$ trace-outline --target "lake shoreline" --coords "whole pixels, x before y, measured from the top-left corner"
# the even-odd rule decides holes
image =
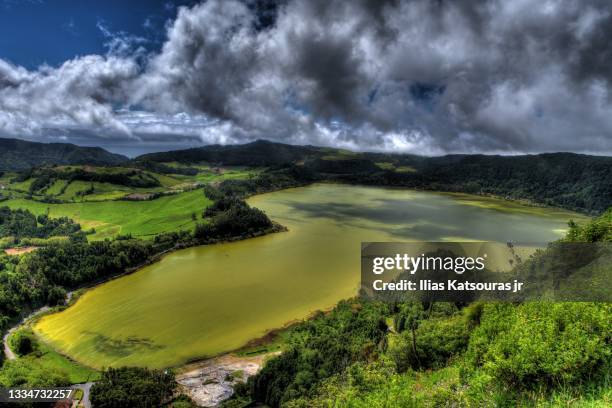
[[[150,265],[156,264],[167,255],[174,253],[179,250],[192,248],[205,247],[217,247],[214,244],[223,242],[215,242],[202,245],[189,245],[174,247],[156,255],[146,262],[136,267],[128,269],[124,272],[94,283],[89,284],[79,289],[88,291],[87,290],[95,288],[103,284],[121,277],[132,274]],[[370,189],[376,189],[393,190],[403,192],[412,192],[435,193],[442,195],[450,195],[454,196],[459,195],[463,197],[472,197],[477,199],[483,196],[470,194],[441,192],[424,191],[399,187],[386,187],[388,186],[379,187],[368,185],[361,186]],[[311,188],[319,184],[327,186],[332,185],[336,185],[344,187],[354,187],[354,184],[340,183],[326,183],[313,183],[306,186],[293,187],[273,192],[264,193],[251,196],[249,199],[258,198],[256,200],[266,195],[291,190],[303,188]],[[225,242],[248,241],[248,238],[259,237],[270,233],[254,235],[237,239],[222,241]],[[208,357],[196,358],[191,361],[205,361],[215,356]],[[567,215],[573,213],[568,210],[552,207]],[[495,198],[504,202],[513,202],[509,200]],[[224,353],[220,353],[215,355],[217,356]],[[272,231],[276,233],[281,231]],[[316,311],[321,309],[312,309]],[[171,365],[168,367],[177,367]],[[58,348],[52,347],[56,350]],[[66,355],[66,353],[59,353]],[[235,350],[239,350],[240,347]]]

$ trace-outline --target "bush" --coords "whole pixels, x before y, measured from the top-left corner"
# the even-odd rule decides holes
[[[188,396],[184,395],[180,395],[172,401],[169,405],[169,408],[196,408],[197,406]]]
[[[30,334],[22,330],[19,330],[12,335],[10,341],[12,350],[21,357],[30,353],[34,350],[33,343],[32,339]]]
[[[467,323],[461,314],[456,314],[451,317],[439,317],[422,320],[415,329],[406,330],[389,344],[389,352],[395,362],[399,372],[404,372],[410,369],[439,368],[445,365],[450,358],[464,351],[467,347],[469,335]]]
[[[159,407],[171,397],[176,387],[173,373],[169,371],[153,370],[135,367],[124,367],[120,368],[111,368],[104,372],[100,381],[94,384],[91,390],[91,402],[93,407],[99,408],[132,407],[132,408]]]
[[[51,369],[50,368],[32,364],[28,359],[18,359],[14,360],[7,360],[0,371],[0,387],[7,388],[17,387],[20,388],[33,388],[56,387],[65,386],[71,384],[68,375],[64,372],[58,369]]]
[[[577,242],[612,242],[612,208],[610,208],[599,217],[592,220],[588,223],[582,226],[577,225],[574,221],[569,221],[569,230],[567,234],[566,241]]]
[[[612,305],[605,303],[541,303],[525,303],[517,306],[509,304],[487,304],[484,308],[480,325],[474,330],[469,343],[464,374],[468,375],[480,368],[495,381],[508,387],[532,388],[574,384],[589,381],[608,370],[612,351],[612,332],[611,327]]]
[[[307,395],[319,382],[341,372],[354,362],[375,360],[387,330],[387,326],[384,320],[387,305],[371,302],[351,302],[345,301],[339,303],[337,307],[327,315],[321,314],[309,321],[295,327],[290,334],[288,350],[279,356],[270,360],[256,376],[248,378],[253,398],[270,406],[277,407],[292,399]]]
[[[66,297],[66,290],[63,288],[59,286],[53,286],[49,291],[47,297],[47,301],[49,305],[54,306],[64,304]]]
[[[272,223],[264,212],[256,208],[249,207],[244,201],[237,200],[226,210],[216,213],[209,223],[197,225],[194,232],[194,237],[201,240],[214,239],[221,239],[234,237],[238,237],[263,230],[272,226]]]
[[[48,238],[54,236],[67,236],[75,234],[81,230],[80,225],[67,217],[51,218],[45,215],[37,217],[28,210],[20,209],[13,210],[6,206],[0,208],[0,237],[14,236],[20,238],[30,237],[31,238]]]

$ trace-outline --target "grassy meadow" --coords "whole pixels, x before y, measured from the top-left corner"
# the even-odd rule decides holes
[[[218,182],[229,179],[238,179],[252,177],[261,170],[238,167],[234,168],[214,168],[204,164],[194,166],[199,172],[192,176],[176,174],[161,174],[148,171],[139,171],[138,178],[153,178],[159,181],[159,187],[134,187],[104,182],[71,181],[60,179],[55,180],[49,185],[37,191],[29,191],[36,178],[31,177],[23,181],[13,181],[16,175],[9,173],[2,176],[0,182],[4,187],[3,195],[9,198],[1,203],[13,209],[21,208],[29,210],[37,215],[47,214],[52,218],[66,216],[79,222],[84,230],[94,229],[95,233],[89,235],[89,239],[98,240],[126,234],[141,238],[150,238],[159,233],[180,230],[193,230],[203,211],[210,203],[200,189],[193,189],[198,185]],[[69,166],[61,166],[54,169],[58,171],[68,171],[79,169],[102,174],[115,174],[135,169],[116,167]],[[123,200],[131,194],[145,196],[152,194],[163,194],[159,198],[139,201]],[[167,165],[179,167],[179,163],[168,163]]]
[[[71,218],[80,223],[83,229],[87,230],[91,228],[95,228],[95,233],[89,236],[90,239],[101,239],[108,238],[121,234],[130,234],[136,237],[152,237],[156,234],[169,231],[193,229],[196,223],[193,217],[194,213],[199,220],[202,212],[210,203],[201,190],[195,190],[146,201],[112,201],[84,202],[53,204],[39,202],[22,198],[7,200],[3,204],[13,208],[27,209],[36,215],[48,213],[49,216],[55,218],[65,216]]]

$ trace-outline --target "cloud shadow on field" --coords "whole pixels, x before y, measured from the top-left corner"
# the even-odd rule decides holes
[[[151,351],[162,350],[165,346],[157,344],[149,338],[134,336],[128,336],[124,338],[114,338],[98,333],[90,331],[83,331],[83,333],[91,337],[95,349],[99,352],[110,356],[119,357],[126,357],[136,352],[144,350]]]

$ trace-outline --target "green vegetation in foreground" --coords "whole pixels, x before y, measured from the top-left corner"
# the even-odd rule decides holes
[[[192,230],[198,221],[193,219],[193,214],[200,214],[212,202],[203,195],[201,190],[194,190],[147,201],[118,201],[86,202],[59,204],[50,204],[24,199],[11,199],[2,203],[8,207],[26,209],[37,215],[46,214],[53,218],[67,217],[76,221],[85,229],[93,228],[96,232],[88,237],[91,239],[101,239],[113,237],[119,234],[124,235],[131,235],[135,237],[151,238],[160,233],[182,230]]]
[[[608,407],[612,402],[612,305],[608,303],[567,302],[489,303],[478,302],[467,305],[448,303],[409,302],[385,303],[357,299],[342,302],[331,312],[319,315],[290,329],[283,354],[270,360],[260,373],[235,387],[236,395],[225,403],[226,407],[244,406],[255,401],[274,407],[304,408],[319,407],[480,407],[487,406],[506,407],[527,406],[550,407],[565,406],[588,407]],[[571,225],[564,240],[572,242],[612,242],[612,207],[600,217],[583,226]]]
[[[100,376],[99,372],[79,364],[58,353],[35,337],[30,329],[26,327],[12,333],[9,339],[10,346],[19,357],[15,360],[6,361],[0,371],[0,386],[5,387],[12,387],[26,385],[31,387],[38,386],[58,386],[99,380]],[[28,341],[29,349],[18,346]],[[19,351],[23,351],[23,356]]]

